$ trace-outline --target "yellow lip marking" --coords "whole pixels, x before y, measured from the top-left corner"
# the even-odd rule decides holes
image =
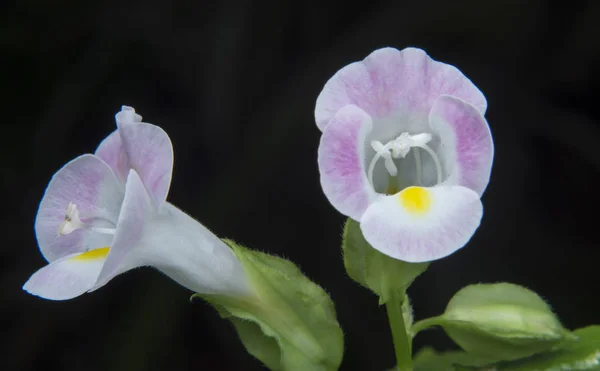
[[[431,196],[428,190],[422,187],[413,186],[403,189],[398,195],[401,204],[404,209],[408,211],[409,214],[421,214],[425,213],[430,209],[431,203]]]
[[[73,257],[71,260],[78,261],[88,261],[101,259],[105,259],[110,251],[110,247],[106,246],[108,247],[105,247],[94,249]]]

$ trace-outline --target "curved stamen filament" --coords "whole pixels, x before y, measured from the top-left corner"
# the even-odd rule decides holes
[[[370,185],[374,188],[373,174],[376,163],[380,158],[384,158],[386,170],[394,178],[398,173],[396,165],[394,163],[394,159],[401,158],[405,158],[412,147],[414,151],[416,170],[416,180],[419,186],[422,184],[422,164],[419,151],[416,148],[421,148],[429,153],[433,160],[436,166],[437,184],[441,183],[442,179],[442,174],[441,165],[438,157],[434,151],[427,144],[432,138],[430,134],[424,133],[413,135],[406,133],[402,133],[401,135],[384,145],[378,141],[372,141],[370,146],[375,150],[375,154],[371,160],[367,171],[367,175]]]
[[[114,235],[116,232],[116,228],[110,228],[92,227],[87,227],[91,230],[95,232],[106,234]]]
[[[416,147],[413,150],[414,154],[416,170],[416,173],[417,185],[421,186],[422,182],[422,167],[421,163],[420,154]]]
[[[436,185],[441,183],[442,181],[442,176],[441,165],[438,157],[432,149],[426,144],[417,144],[419,145],[414,145],[427,151],[431,156],[434,162],[436,167],[436,171],[437,179]]]
[[[392,155],[390,152],[391,142],[384,146],[381,142],[375,141],[371,142],[371,144],[376,153],[370,163],[367,173],[369,182],[373,187],[373,174],[375,165],[379,159],[379,158],[383,157],[385,162],[386,170],[393,176],[397,176],[397,169],[394,164],[392,159]]]

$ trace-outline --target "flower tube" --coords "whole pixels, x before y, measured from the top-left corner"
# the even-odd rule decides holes
[[[121,111],[116,115],[117,129],[102,142],[94,154],[85,154],[69,162],[53,176],[41,201],[35,223],[35,230],[40,250],[49,264],[34,273],[23,287],[28,293],[52,300],[66,300],[100,288],[114,277],[131,269],[142,266],[153,266],[180,284],[197,293],[242,296],[252,294],[244,269],[232,250],[209,230],[179,209],[166,201],[173,167],[173,149],[168,135],[158,126],[141,122],[141,118],[132,107],[123,106]]]

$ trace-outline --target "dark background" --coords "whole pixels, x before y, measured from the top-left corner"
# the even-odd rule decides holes
[[[599,254],[597,218],[600,157],[598,96],[600,49],[600,1],[437,1],[289,2],[227,1],[215,2],[197,0],[180,2],[156,1],[39,2],[29,1],[2,5],[0,23],[2,134],[2,220],[0,332],[2,370],[260,370],[261,364],[246,354],[231,325],[203,302],[189,303],[190,293],[152,269],[140,269],[118,277],[99,291],[65,302],[44,301],[20,290],[32,272],[46,264],[37,248],[32,225],[38,204],[51,175],[76,155],[93,151],[101,140],[115,128],[114,115],[122,104],[132,105],[150,122],[165,128],[174,143],[176,163],[169,200],[203,222],[220,236],[233,238],[247,246],[290,258],[333,296],[347,341],[342,370],[382,370],[393,365],[393,352],[385,314],[375,297],[345,276],[339,246],[343,217],[328,204],[319,186],[316,154],[320,133],[313,120],[314,103],[323,85],[337,70],[383,46],[423,48],[435,59],[458,66],[486,95],[489,107],[487,115],[495,141],[496,153],[491,182],[483,198],[485,213],[482,225],[467,247],[435,264],[410,289],[418,319],[440,313],[453,293],[469,283],[509,281],[528,286],[548,300],[569,329],[600,322],[597,271]],[[428,343],[442,350],[452,346],[441,330],[419,334],[415,347]]]

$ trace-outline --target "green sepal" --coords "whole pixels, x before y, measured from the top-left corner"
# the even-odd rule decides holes
[[[461,351],[454,351],[438,353],[431,348],[424,348],[415,356],[414,363],[415,371],[487,371],[491,370],[500,371],[555,371],[560,370],[583,371],[600,371],[600,326],[594,325],[583,328],[574,331],[573,334],[576,339],[569,338],[547,351],[525,358],[509,361],[493,362],[488,358]]]
[[[196,294],[192,296],[204,299],[216,308],[220,315],[231,320],[248,352],[260,360],[271,370],[313,370],[322,371],[337,370],[343,356],[343,335],[336,318],[333,302],[321,287],[311,281],[290,261],[260,252],[247,249],[229,240],[225,240],[240,261],[256,295],[249,297],[230,297],[218,295]]]
[[[542,371],[565,370],[590,371],[600,371],[600,325],[594,325],[576,330],[572,333],[577,339],[568,339],[548,352],[535,355],[521,360],[502,363],[498,365],[498,370],[507,371]]]
[[[348,218],[344,229],[342,245],[344,257],[344,265],[349,276],[354,280],[363,286],[371,290],[380,297],[380,304],[385,304],[390,297],[390,293],[395,292],[405,292],[415,278],[425,271],[430,263],[410,263],[392,258],[380,252],[372,247],[365,239],[363,235],[358,222]]]
[[[546,302],[535,293],[523,287],[508,283],[498,283],[496,284],[479,284],[467,286],[456,293],[449,303],[443,315],[429,320],[429,325],[441,325],[450,337],[467,352],[479,355],[493,357],[496,361],[518,359],[548,350],[562,341],[574,336],[563,327]]]

